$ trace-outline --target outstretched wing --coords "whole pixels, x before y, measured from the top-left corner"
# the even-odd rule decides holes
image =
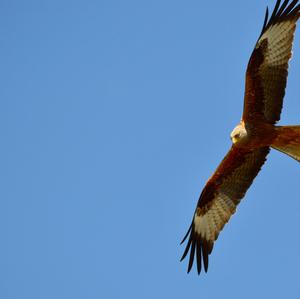
[[[185,258],[190,250],[190,254],[188,268],[188,273],[191,269],[193,264],[195,253],[197,260],[197,266],[198,274],[200,274],[203,259],[205,272],[207,272],[208,266],[208,257],[212,250],[214,242],[217,238],[220,232],[233,214],[235,213],[236,207],[245,194],[247,190],[260,170],[265,161],[270,149],[267,147],[254,150],[247,150],[232,146],[232,147],[204,188],[200,196],[193,219],[192,223],[182,243],[188,238],[187,244],[181,260]]]
[[[273,124],[280,119],[281,112],[288,74],[288,62],[292,54],[292,45],[297,21],[300,15],[300,6],[297,0],[292,1],[286,0],[280,5],[281,1],[277,0],[275,7],[270,19],[268,17],[268,9],[267,9],[263,28],[249,61],[246,74],[246,81],[244,105],[243,120],[248,123],[255,122],[259,120]]]

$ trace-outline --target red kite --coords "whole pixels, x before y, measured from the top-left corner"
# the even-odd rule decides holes
[[[208,258],[212,251],[214,243],[217,239],[220,232],[235,212],[236,208],[262,167],[271,148],[278,150],[290,156],[300,162],[300,126],[274,126],[280,117],[288,74],[288,62],[291,57],[293,40],[297,21],[300,15],[300,5],[297,0],[292,1],[286,0],[281,4],[281,0],[277,0],[274,10],[270,18],[267,9],[262,30],[251,56],[247,67],[243,114],[240,122],[231,133],[232,147],[214,173],[207,182],[200,196],[193,218],[192,223],[182,242],[188,239],[181,261],[190,253],[187,273],[191,270],[195,255],[197,262],[197,270],[200,275],[202,262],[206,273],[208,269]]]

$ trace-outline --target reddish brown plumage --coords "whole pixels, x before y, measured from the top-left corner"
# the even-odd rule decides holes
[[[262,31],[253,51],[247,67],[244,106],[241,124],[238,128],[238,133],[241,128],[240,142],[234,143],[229,151],[207,183],[201,193],[194,215],[192,223],[182,242],[188,239],[186,247],[181,260],[190,252],[188,272],[192,269],[195,254],[197,261],[197,269],[200,274],[203,260],[204,270],[208,270],[208,257],[212,250],[214,243],[224,226],[235,212],[237,206],[242,199],[263,165],[270,150],[270,146],[284,152],[300,161],[300,126],[285,128],[273,126],[280,118],[288,71],[288,62],[291,56],[292,44],[297,21],[299,17],[300,6],[297,0],[290,1],[286,0],[281,5],[281,1],[277,0],[273,13],[269,20],[267,11]],[[241,134],[246,132],[246,135]]]
[[[272,143],[272,148],[274,148],[290,156],[300,162],[300,126],[285,126],[281,127],[276,127],[277,135],[277,136]]]
[[[267,25],[264,29],[254,49],[249,61],[246,74],[246,80],[243,119],[246,122],[256,122],[261,119],[265,122],[273,124],[279,120],[286,86],[288,71],[288,62],[291,56],[292,43],[296,27],[296,23],[299,17],[299,6],[295,6],[299,0],[290,2],[290,6],[287,6],[289,1],[285,1],[280,8],[280,1],[277,1],[273,14]],[[278,25],[278,31],[282,30],[279,35],[268,39],[268,30],[271,34]],[[273,61],[268,61],[269,54],[276,50]],[[280,29],[280,24],[287,23],[285,28]]]

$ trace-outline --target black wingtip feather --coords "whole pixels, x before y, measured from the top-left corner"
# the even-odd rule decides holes
[[[198,275],[200,274],[202,269],[202,264],[206,273],[208,270],[209,255],[211,254],[213,247],[213,242],[211,241],[206,240],[202,238],[196,233],[195,232],[193,226],[191,226],[188,231],[188,233],[184,238],[183,243],[187,238],[189,236],[184,252],[180,260],[181,261],[183,261],[188,254],[189,252],[189,259],[187,271],[188,274],[191,270],[193,266],[194,260],[196,254],[197,269]],[[203,260],[203,265],[202,263]]]
[[[277,13],[278,16],[281,16],[282,14],[289,2],[289,0],[285,0],[283,4],[281,6]]]
[[[208,269],[208,265],[209,261],[208,257],[209,253],[208,246],[207,242],[204,242],[202,245],[202,251],[203,257],[204,269],[207,274]]]
[[[290,3],[290,4],[285,10],[282,14],[281,16],[287,16],[289,14],[297,11],[297,9],[294,9],[296,5],[298,2],[298,0],[295,0]]]
[[[266,26],[268,21],[269,11],[268,7],[267,6],[266,10],[264,22],[262,28],[260,36],[261,35],[262,35]]]
[[[193,264],[195,253],[196,243],[194,239],[192,242],[192,244],[190,254],[188,268],[187,273],[189,273],[191,271]]]
[[[192,240],[192,235],[190,235],[189,239],[184,252],[180,260],[180,262],[185,258],[190,248]]]
[[[193,223],[192,223],[189,228],[187,232],[184,237],[180,243],[181,244],[183,244],[187,238],[190,233],[190,232],[192,228]]]
[[[272,25],[286,17],[299,16],[300,10],[300,5],[297,5],[297,4],[299,0],[294,0],[290,2],[290,0],[286,0],[283,2],[281,6],[280,7],[281,1],[282,0],[277,0],[271,16],[269,19],[269,12],[268,7],[267,7],[264,21],[261,33],[259,37],[260,38],[267,29]]]
[[[273,21],[276,16],[277,16],[277,12],[280,6],[281,0],[277,0],[277,1],[274,8],[273,12],[270,18],[270,22],[272,19]]]
[[[201,253],[201,242],[199,238],[197,241],[196,251],[197,261],[197,270],[199,276],[201,272],[201,258],[202,260]]]

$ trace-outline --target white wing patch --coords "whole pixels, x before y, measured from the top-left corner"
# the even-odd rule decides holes
[[[214,241],[217,239],[219,233],[230,218],[235,212],[236,208],[235,203],[225,194],[221,193],[216,196],[213,200],[213,202],[208,211],[203,214],[197,208],[194,218],[194,226],[195,232],[203,238],[207,240]]]
[[[288,20],[278,23],[276,23],[269,28],[261,37],[256,47],[257,49],[266,38],[268,42],[268,48],[265,55],[265,64],[269,66],[278,66],[285,65],[291,57],[292,44],[294,33],[296,27],[295,20]]]

